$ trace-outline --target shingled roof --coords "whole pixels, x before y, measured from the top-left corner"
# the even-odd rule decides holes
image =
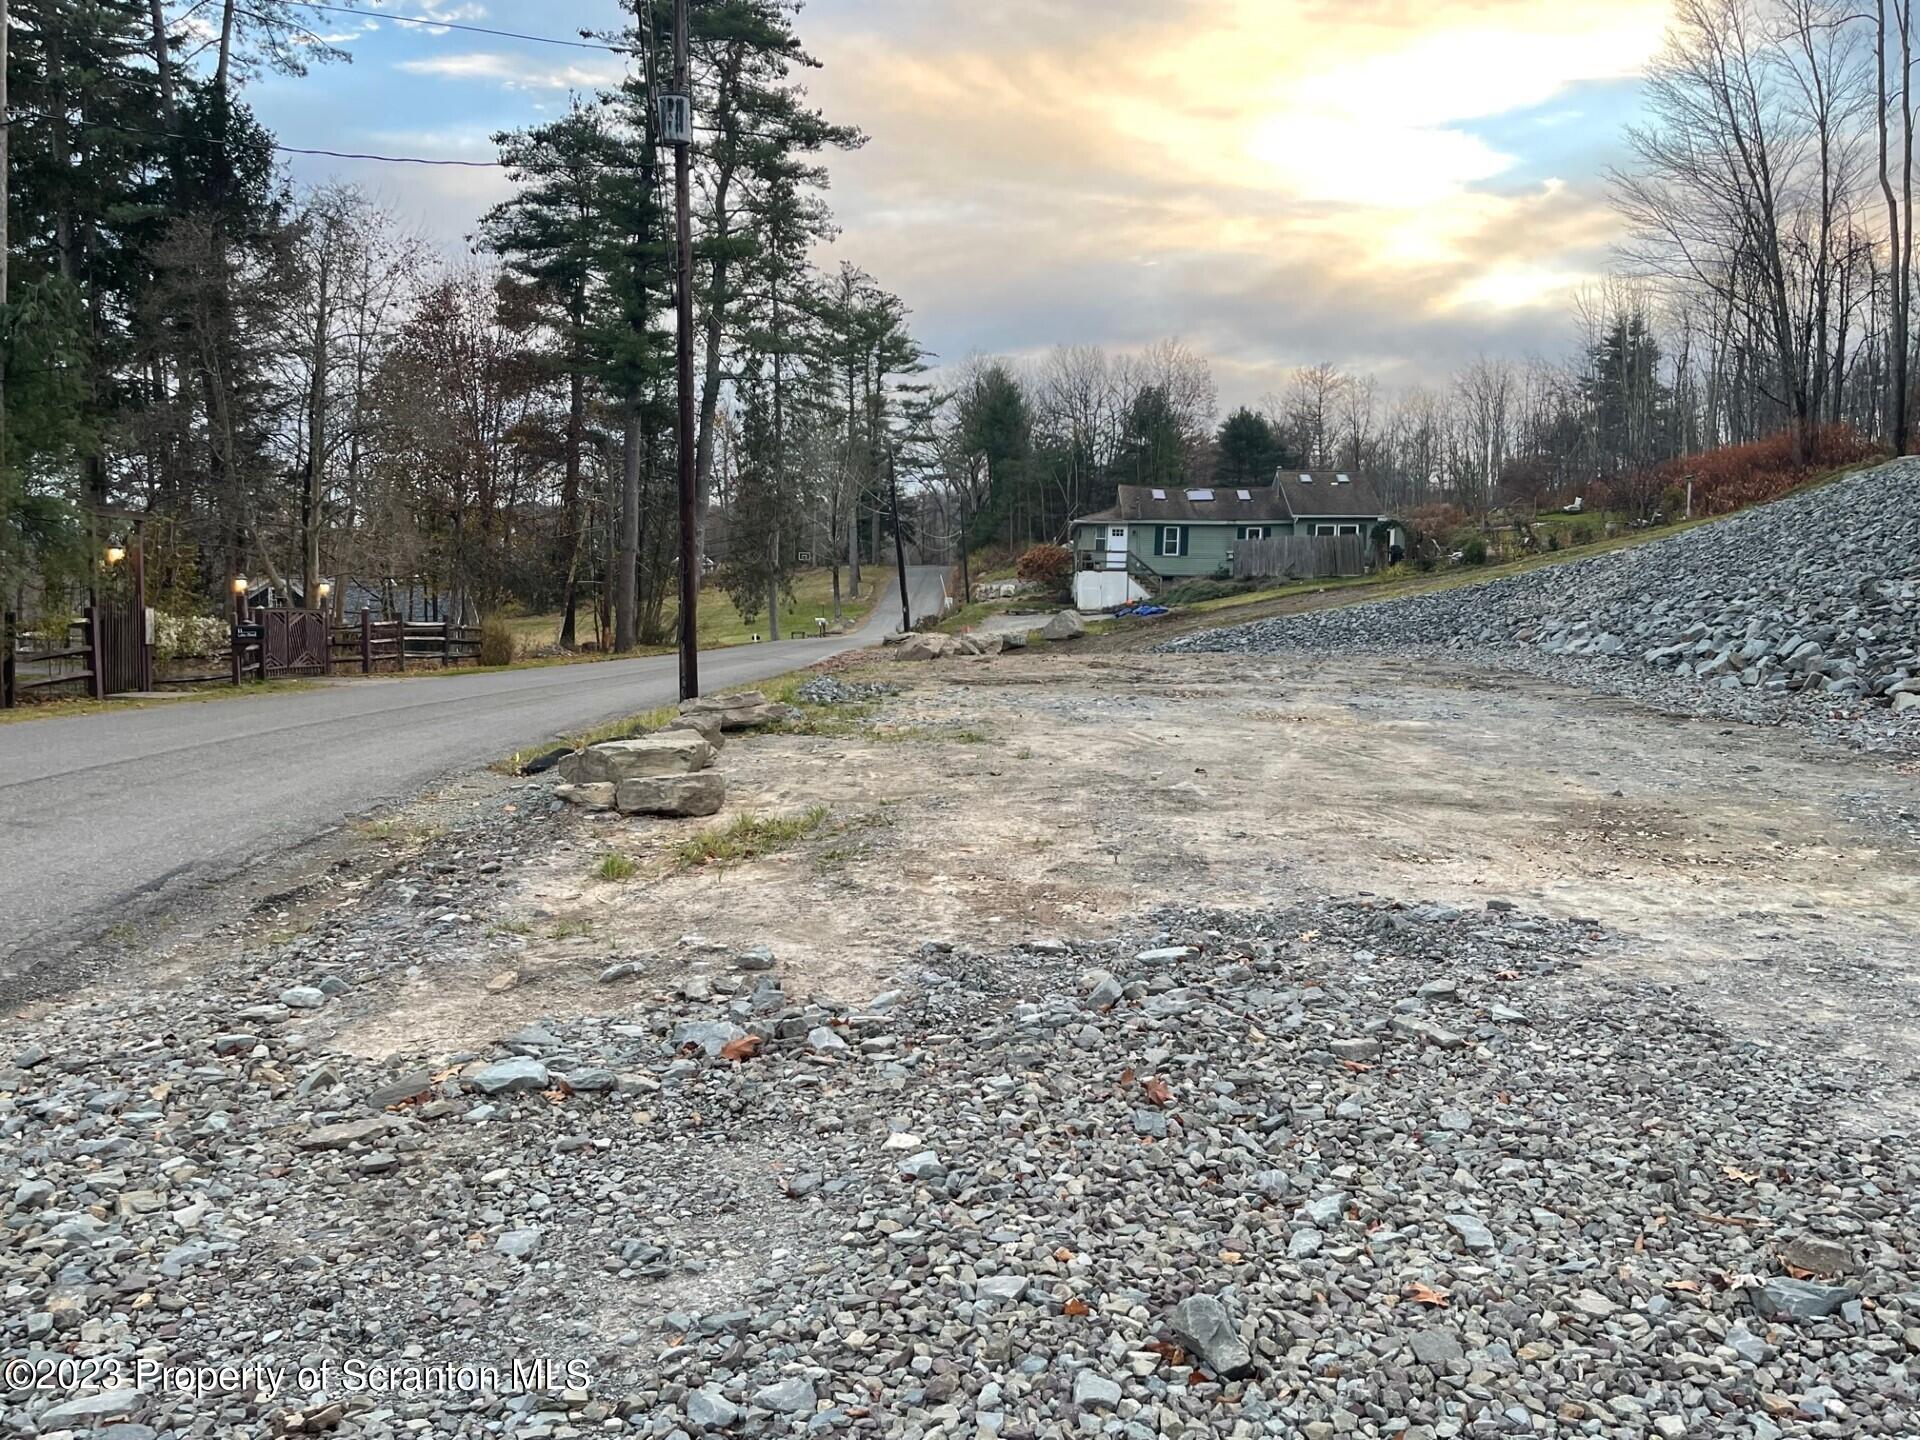
[[[1361,516],[1383,518],[1388,514],[1381,501],[1376,485],[1369,477],[1356,473],[1333,471],[1279,471],[1272,488],[1281,498],[1291,516],[1296,518]]]
[[[1296,518],[1329,517],[1384,517],[1376,487],[1367,477],[1334,471],[1281,472],[1273,484],[1260,486],[1170,487],[1119,485],[1116,506],[1106,511],[1082,517],[1075,524],[1134,523],[1198,523],[1253,524],[1286,522]]]

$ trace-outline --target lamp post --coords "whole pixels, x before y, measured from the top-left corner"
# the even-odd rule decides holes
[[[232,592],[234,599],[234,619],[236,624],[245,624],[247,620],[247,611],[246,596],[248,588],[248,579],[243,575],[236,575],[232,582]]]

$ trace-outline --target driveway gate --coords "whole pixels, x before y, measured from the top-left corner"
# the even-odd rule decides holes
[[[329,669],[331,622],[329,613],[322,610],[264,609],[255,612],[255,621],[260,627],[262,650],[262,671],[267,678],[289,675],[327,674]]]

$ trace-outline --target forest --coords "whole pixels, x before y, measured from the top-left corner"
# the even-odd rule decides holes
[[[595,40],[624,58],[626,80],[545,124],[496,137],[511,195],[482,218],[466,254],[448,255],[352,186],[293,187],[285,147],[249,110],[248,84],[267,74],[302,76],[342,61],[315,8],[283,0],[11,0],[8,22],[7,264],[0,277],[0,587],[10,608],[53,603],[94,583],[102,547],[141,516],[149,593],[172,614],[217,614],[235,576],[344,605],[346,580],[431,596],[462,615],[558,611],[561,645],[626,649],[670,636],[677,571],[672,174],[655,104],[670,78],[670,2],[634,0],[623,28]],[[1578,297],[1561,355],[1478,356],[1441,381],[1407,385],[1346,362],[1301,366],[1277,392],[1224,415],[1205,351],[1174,337],[1132,351],[1073,344],[1001,357],[927,355],[904,302],[854,263],[822,261],[837,233],[826,184],[831,157],[867,142],[855,123],[813,105],[796,0],[693,0],[696,564],[745,616],[768,610],[801,569],[831,568],[835,598],[900,542],[928,561],[1061,539],[1071,518],[1106,507],[1119,483],[1262,482],[1283,465],[1364,470],[1399,508],[1445,502],[1472,517],[1593,495],[1642,513],[1661,505],[1669,461],[1770,438],[1791,463],[1812,464],[1833,435],[1901,453],[1910,447],[1913,103],[1911,18],[1904,0],[1864,11],[1813,0],[1681,0],[1608,187],[1625,235],[1610,273]]]

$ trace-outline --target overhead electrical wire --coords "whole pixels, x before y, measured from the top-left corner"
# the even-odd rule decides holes
[[[635,53],[632,48],[582,39],[568,39],[499,29],[428,17],[404,15],[357,7],[315,3],[311,0],[298,0],[304,8],[325,12],[358,16],[536,43],[625,54]]]
[[[486,35],[493,37],[627,55],[642,53],[631,47],[506,30],[420,16],[398,14],[350,6],[317,3],[313,0],[298,0],[305,9]],[[540,166],[501,160],[472,160],[336,150],[328,148],[292,146],[275,140],[269,146],[279,153],[365,162],[449,168],[539,170]],[[67,123],[78,128],[107,129],[148,138],[170,139],[208,146],[225,143],[203,136],[126,126],[110,122],[67,118]],[[17,121],[53,119],[47,114],[17,113],[0,118],[0,127],[9,127]],[[706,133],[719,133],[717,127],[695,126]],[[601,170],[621,167],[586,166],[577,168]]]

